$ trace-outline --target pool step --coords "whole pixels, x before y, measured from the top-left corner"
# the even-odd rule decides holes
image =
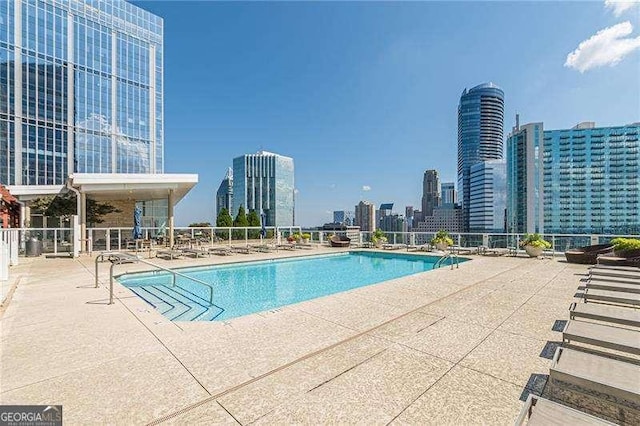
[[[151,295],[169,305],[173,306],[173,308],[161,313],[172,320],[177,317],[191,310],[191,306],[178,299],[173,297],[165,291],[169,287],[161,286],[149,285],[140,287],[145,291],[147,295]]]
[[[173,321],[211,321],[220,314],[223,310],[215,305],[210,305],[209,301],[178,286],[174,287],[159,285],[147,285],[149,286],[129,287],[133,292],[152,306],[162,314]]]
[[[129,289],[133,292],[139,297],[150,305],[164,315],[176,307],[172,304],[168,303],[154,293],[149,291],[146,286],[129,287]]]

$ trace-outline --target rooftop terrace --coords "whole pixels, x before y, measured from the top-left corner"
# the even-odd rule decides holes
[[[116,304],[107,306],[108,294],[105,286],[94,288],[93,257],[86,256],[75,259],[25,259],[11,271],[18,284],[0,319],[1,357],[0,404],[63,404],[65,423],[254,423],[275,424],[308,423],[513,424],[529,391],[539,392],[562,330],[556,321],[568,319],[568,308],[586,267],[548,259],[477,257],[453,270],[443,268],[223,322],[171,322],[125,288],[116,284]],[[171,267],[297,255],[287,252],[157,262]],[[122,265],[118,272],[142,269],[144,265]],[[101,267],[100,282],[108,283],[108,267]],[[330,250],[318,248],[313,254]]]

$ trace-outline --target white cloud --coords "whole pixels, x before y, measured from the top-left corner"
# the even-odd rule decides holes
[[[370,191],[371,189],[371,187],[367,185],[363,185],[362,187],[362,191]]]
[[[617,17],[621,16],[625,12],[635,6],[640,4],[640,0],[605,0],[605,7],[612,10],[613,14]]]
[[[599,31],[594,35],[588,39],[580,43],[577,49],[567,55],[565,66],[570,68],[574,68],[582,73],[590,69],[607,65],[612,66],[616,65],[626,56],[640,47],[640,37],[633,38],[628,37],[633,31],[633,25],[628,21],[604,29]]]

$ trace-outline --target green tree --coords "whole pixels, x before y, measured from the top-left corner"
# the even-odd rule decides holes
[[[32,201],[29,205],[33,211],[44,214],[45,216],[67,218],[77,213],[77,204],[75,194],[71,192],[55,196],[41,197]],[[108,214],[113,213],[120,213],[120,210],[108,203],[100,203],[87,197],[86,203],[87,215],[86,219],[88,224],[104,223],[103,217]]]
[[[229,212],[226,208],[222,208],[218,214],[218,216],[216,222],[216,226],[221,227],[229,227],[233,226],[233,220]]]
[[[239,208],[238,213],[236,217],[233,222],[234,227],[248,227],[248,220],[245,211],[244,207],[241,205]],[[244,230],[239,230],[234,232],[234,239],[244,239]]]
[[[260,219],[256,210],[251,210],[247,216],[248,226],[253,227],[260,227],[261,223]],[[259,238],[260,232],[259,230],[250,230],[249,233],[249,238],[254,239],[255,239]]]

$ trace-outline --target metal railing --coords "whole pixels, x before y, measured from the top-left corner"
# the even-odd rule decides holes
[[[455,258],[456,268],[456,269],[459,268],[459,259],[457,254],[449,252],[440,257],[436,263],[434,264],[433,269],[436,269],[442,266],[446,260],[446,259],[450,259],[450,265],[452,270],[453,270],[454,260]]]
[[[196,278],[183,274],[172,269],[161,266],[149,261],[127,253],[115,252],[103,252],[96,256],[95,265],[95,288],[99,288],[99,262],[104,262],[105,258],[111,262],[110,271],[109,304],[113,304],[114,266],[122,264],[140,262],[172,274],[172,287],[178,287],[186,291],[176,283],[176,277],[179,276],[205,286],[209,288],[209,303],[213,306],[213,294],[214,290],[212,285]]]

